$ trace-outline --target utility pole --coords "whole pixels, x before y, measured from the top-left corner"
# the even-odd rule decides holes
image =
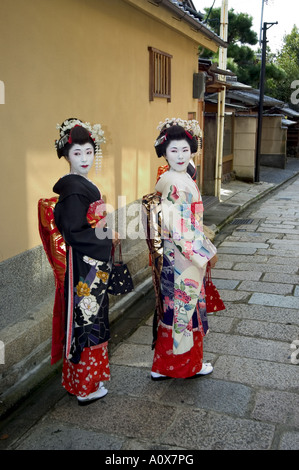
[[[264,4],[265,0],[261,0],[262,2],[261,15],[260,32],[259,45],[261,48],[262,38],[262,34],[263,20]]]
[[[260,182],[260,158],[261,146],[262,124],[263,109],[264,93],[265,71],[266,59],[266,50],[267,40],[266,36],[267,30],[273,25],[279,22],[271,23],[264,22],[263,25],[262,51],[262,56],[260,76],[260,82],[259,86],[260,90],[259,97],[258,122],[257,134],[256,151],[255,174],[255,182]]]
[[[218,94],[218,102],[217,125],[217,142],[216,155],[215,178],[215,195],[220,199],[221,187],[222,171],[223,149],[224,124],[225,112],[225,103],[226,89],[225,84],[222,89]],[[220,38],[227,42],[228,28],[228,0],[222,0],[221,16],[220,25]],[[220,46],[219,51],[219,66],[222,70],[226,70],[227,64],[227,49]],[[225,81],[226,80],[225,76],[221,78]]]

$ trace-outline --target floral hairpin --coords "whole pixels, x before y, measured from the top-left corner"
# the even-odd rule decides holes
[[[200,127],[198,121],[194,120],[183,120],[179,118],[171,118],[173,119],[166,118],[165,122],[160,122],[157,128],[160,132],[163,130],[168,128],[174,125],[178,125],[182,127],[190,134],[197,137],[198,139],[202,137],[202,132]]]

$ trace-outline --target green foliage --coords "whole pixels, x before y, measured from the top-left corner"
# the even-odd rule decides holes
[[[228,43],[233,44],[239,42],[242,44],[246,44],[255,45],[258,41],[257,35],[252,29],[252,17],[245,13],[235,13],[233,8],[228,11],[228,22],[229,26],[228,31]],[[209,16],[208,21],[208,26],[212,29],[219,35],[220,33],[220,23],[221,9],[217,8],[212,10]],[[208,13],[208,9],[206,7],[205,11]]]
[[[270,79],[268,84],[271,95],[272,96],[278,99],[286,102],[290,102],[290,97],[293,90],[291,87],[292,82],[299,79],[299,29],[294,25],[290,34],[284,36],[283,46],[276,58],[276,65],[279,69],[281,74],[278,78],[274,77]]]
[[[246,13],[235,13],[234,9],[230,9],[228,13],[228,37],[227,60],[227,67],[237,75],[239,81],[255,88],[259,87],[261,64],[257,57],[257,53],[250,46],[258,44],[258,38],[256,33],[252,29],[253,18]],[[272,91],[275,83],[284,78],[284,72],[282,66],[275,64],[275,57],[268,47],[267,55],[266,74],[265,93]],[[219,8],[211,11],[207,22],[210,28],[219,35],[220,29],[220,21],[221,9]],[[202,48],[199,51],[199,56],[205,58],[209,58],[214,62],[218,62],[218,55]],[[206,7],[205,11],[208,15],[209,10]]]

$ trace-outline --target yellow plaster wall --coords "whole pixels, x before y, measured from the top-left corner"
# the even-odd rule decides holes
[[[282,116],[263,116],[262,130],[261,145],[261,154],[276,155],[286,155],[286,130],[282,126]]]
[[[234,123],[234,146],[233,169],[236,173],[237,177],[251,181],[254,181],[255,165],[256,139],[256,129],[257,121],[256,117],[250,116],[235,116]]]
[[[37,202],[40,197],[53,197],[52,188],[59,177],[69,171],[66,162],[58,159],[55,152],[54,141],[58,136],[56,125],[69,117],[77,117],[92,123],[100,122],[105,132],[107,143],[102,146],[103,156],[103,167],[100,176],[91,171],[90,177],[99,187],[109,203],[117,208],[118,195],[124,195],[129,203],[154,189],[156,170],[161,162],[155,156],[153,144],[157,134],[156,128],[159,122],[167,117],[179,116],[186,119],[189,111],[197,112],[197,101],[192,98],[192,74],[197,71],[197,53],[198,43],[191,37],[178,31],[123,0],[1,0],[0,29],[1,33],[0,50],[1,63],[0,80],[5,84],[5,104],[0,104],[1,180],[1,201],[0,212],[2,224],[0,254],[1,261],[40,244],[37,223]],[[169,104],[164,98],[149,102],[149,69],[148,46],[152,46],[173,55],[172,64],[172,100]]]

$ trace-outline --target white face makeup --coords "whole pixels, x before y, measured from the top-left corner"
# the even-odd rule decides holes
[[[76,174],[83,176],[87,176],[88,173],[92,166],[94,158],[94,149],[91,143],[87,143],[82,145],[77,144],[73,144],[69,152],[68,160],[70,164],[70,172]]]
[[[187,168],[191,158],[191,151],[189,143],[185,140],[172,140],[166,150],[166,158],[171,169],[175,171],[181,172],[185,172]]]

